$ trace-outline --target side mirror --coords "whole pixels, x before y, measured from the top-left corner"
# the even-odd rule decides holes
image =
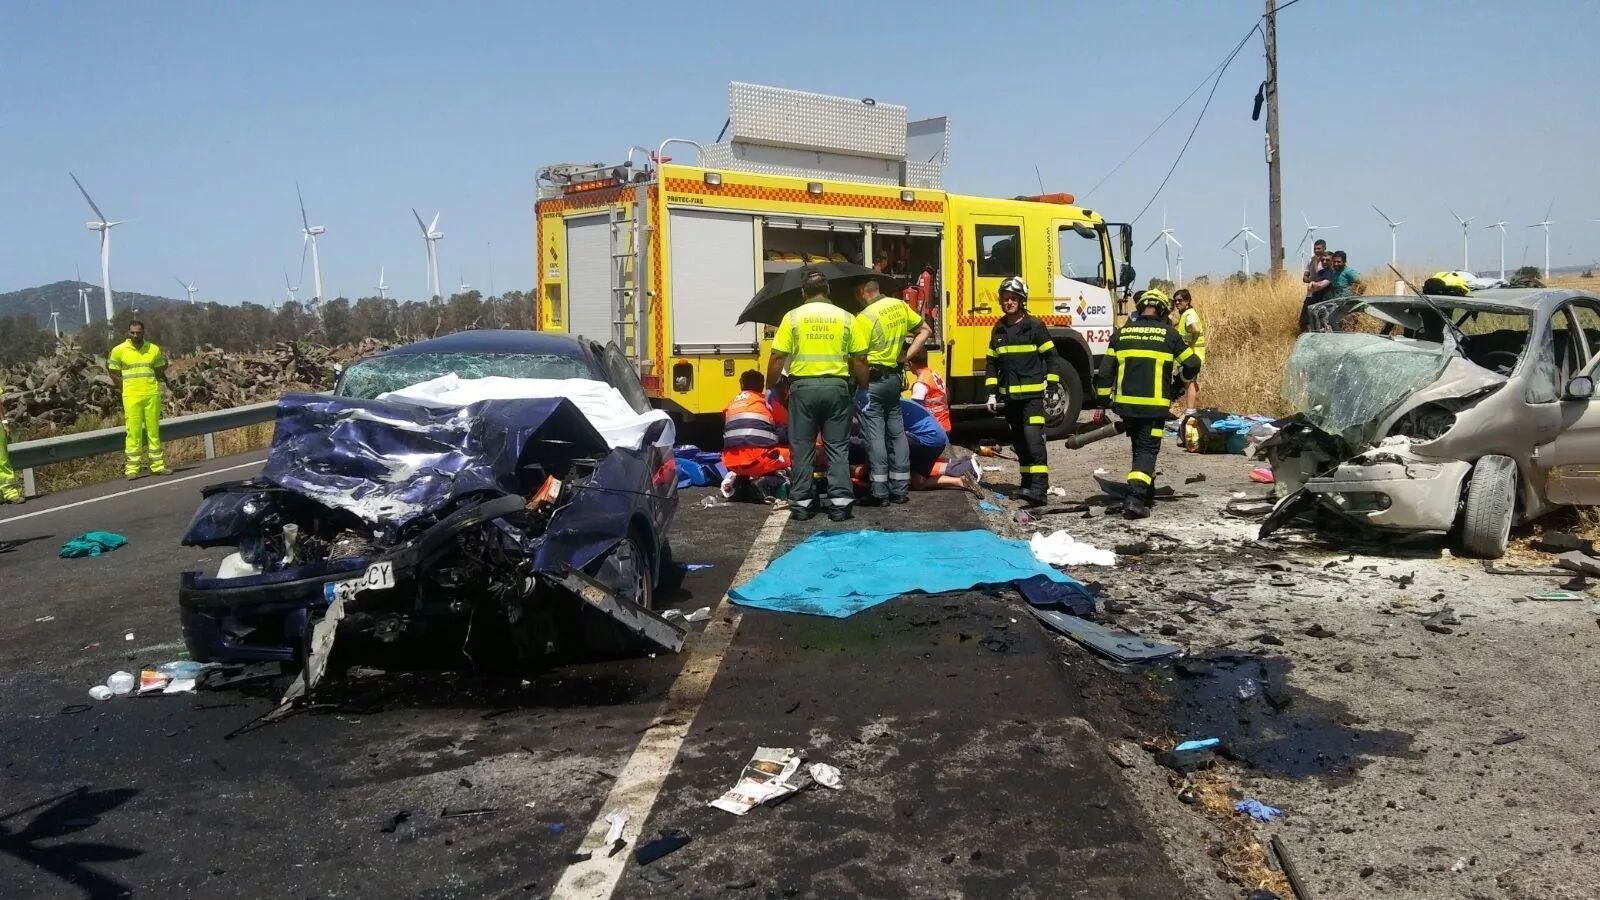
[[[1121,225],[1119,236],[1123,260],[1125,264],[1131,262],[1133,250],[1133,229],[1131,224]],[[1130,278],[1129,284],[1133,283]]]
[[[1120,268],[1118,283],[1118,287],[1124,289],[1130,287],[1135,281],[1137,277],[1135,269],[1129,263],[1123,263]]]
[[[1580,375],[1572,378],[1566,385],[1564,400],[1590,400],[1594,395],[1595,387],[1593,377]]]
[[[1081,237],[1088,239],[1098,239],[1098,233],[1096,229],[1081,222],[1075,222],[1072,226],[1073,230]]]

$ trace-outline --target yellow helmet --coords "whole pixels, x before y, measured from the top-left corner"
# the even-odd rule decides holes
[[[1164,316],[1170,313],[1172,306],[1172,302],[1166,293],[1158,289],[1150,289],[1143,292],[1137,301],[1141,310],[1146,306],[1156,306],[1159,315]]]
[[[1436,273],[1428,278],[1424,283],[1422,289],[1424,294],[1435,295],[1466,296],[1470,293],[1470,286],[1464,277],[1456,272],[1445,271]]]

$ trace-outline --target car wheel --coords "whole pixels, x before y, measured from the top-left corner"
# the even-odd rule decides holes
[[[1490,455],[1479,459],[1474,466],[1467,490],[1461,533],[1462,548],[1468,555],[1489,559],[1499,558],[1507,549],[1514,514],[1517,472],[1514,460],[1506,456]]]
[[[654,609],[653,562],[637,532],[631,533],[596,562],[588,566],[588,574],[601,584],[634,603],[648,609]],[[644,640],[604,613],[575,598],[571,601],[577,604],[573,635],[584,651],[606,657],[637,655],[645,645]]]
[[[1047,440],[1062,440],[1075,432],[1083,400],[1083,390],[1081,378],[1076,370],[1064,362],[1057,364],[1056,370],[1060,381],[1047,384],[1044,398],[1045,434]]]

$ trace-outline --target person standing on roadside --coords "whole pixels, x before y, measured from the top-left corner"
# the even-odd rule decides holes
[[[1176,326],[1185,343],[1193,351],[1203,367],[1205,361],[1206,347],[1206,339],[1203,323],[1193,305],[1192,297],[1188,289],[1177,289],[1172,296],[1173,308],[1178,318]],[[1187,413],[1193,413],[1196,409],[1198,397],[1198,377],[1188,380],[1184,390],[1183,399]]]
[[[1348,265],[1346,251],[1340,250],[1326,256],[1327,267],[1319,272],[1312,284],[1316,291],[1313,303],[1329,305],[1320,308],[1311,318],[1316,319],[1320,317],[1326,318],[1335,330],[1344,330],[1343,325],[1347,304],[1335,301],[1347,301],[1361,292],[1359,273]]]
[[[864,310],[852,320],[858,341],[866,344],[869,383],[860,400],[860,412],[869,465],[870,506],[908,503],[911,477],[909,448],[900,402],[904,386],[905,360],[908,354],[920,353],[932,331],[917,313],[901,299],[880,295],[877,279],[868,279],[857,287],[857,298]],[[904,344],[907,334],[913,335],[909,351]]]
[[[22,504],[25,499],[9,459],[8,446],[8,420],[3,419],[3,402],[0,402],[0,503],[9,503]],[[3,400],[3,383],[0,383],[0,400]]]
[[[1306,287],[1300,318],[1299,331],[1303,333],[1310,329],[1312,322],[1310,308],[1312,304],[1318,300],[1319,289],[1314,287],[1314,283],[1320,281],[1322,273],[1328,263],[1325,239],[1319,239],[1314,242],[1313,254],[1304,271],[1302,280]]]
[[[782,317],[773,339],[767,380],[775,385],[787,367],[789,386],[787,402],[791,456],[789,497],[791,519],[803,521],[814,517],[818,504],[814,482],[815,444],[820,430],[828,460],[827,511],[830,521],[844,521],[853,517],[854,492],[850,477],[849,440],[853,407],[852,386],[861,391],[868,388],[867,351],[864,333],[854,327],[854,316],[831,303],[827,278],[818,270],[811,269],[802,277],[802,304]]]
[[[1044,434],[1045,421],[1043,400],[1048,383],[1059,383],[1061,362],[1047,328],[1039,319],[1028,314],[1026,304],[1028,289],[1025,281],[1016,275],[1002,281],[998,295],[1003,316],[993,327],[987,352],[985,385],[988,392],[986,407],[991,414],[1000,411],[1003,397],[1005,415],[1019,464],[1020,484],[1017,498],[1030,506],[1046,503],[1049,479],[1048,457]]]
[[[127,339],[111,349],[108,355],[108,368],[120,388],[126,421],[125,455],[125,475],[129,481],[137,479],[147,455],[150,473],[159,476],[169,475],[160,438],[161,385],[165,383],[167,362],[163,351],[158,345],[145,339],[145,327],[143,321],[135,320],[130,323]]]

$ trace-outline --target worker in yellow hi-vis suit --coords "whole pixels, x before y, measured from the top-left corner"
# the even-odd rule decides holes
[[[3,402],[0,402],[0,503],[24,503],[24,497],[10,463],[7,447],[9,436],[6,422],[3,417]],[[3,399],[3,385],[0,385],[0,399]]]
[[[147,455],[150,473],[160,476],[169,475],[160,441],[159,426],[161,411],[161,383],[165,382],[167,361],[160,347],[144,339],[144,324],[136,319],[129,326],[128,339],[113,348],[108,355],[108,369],[120,384],[126,421],[125,474],[130,481],[138,477],[142,464],[142,456]]]

